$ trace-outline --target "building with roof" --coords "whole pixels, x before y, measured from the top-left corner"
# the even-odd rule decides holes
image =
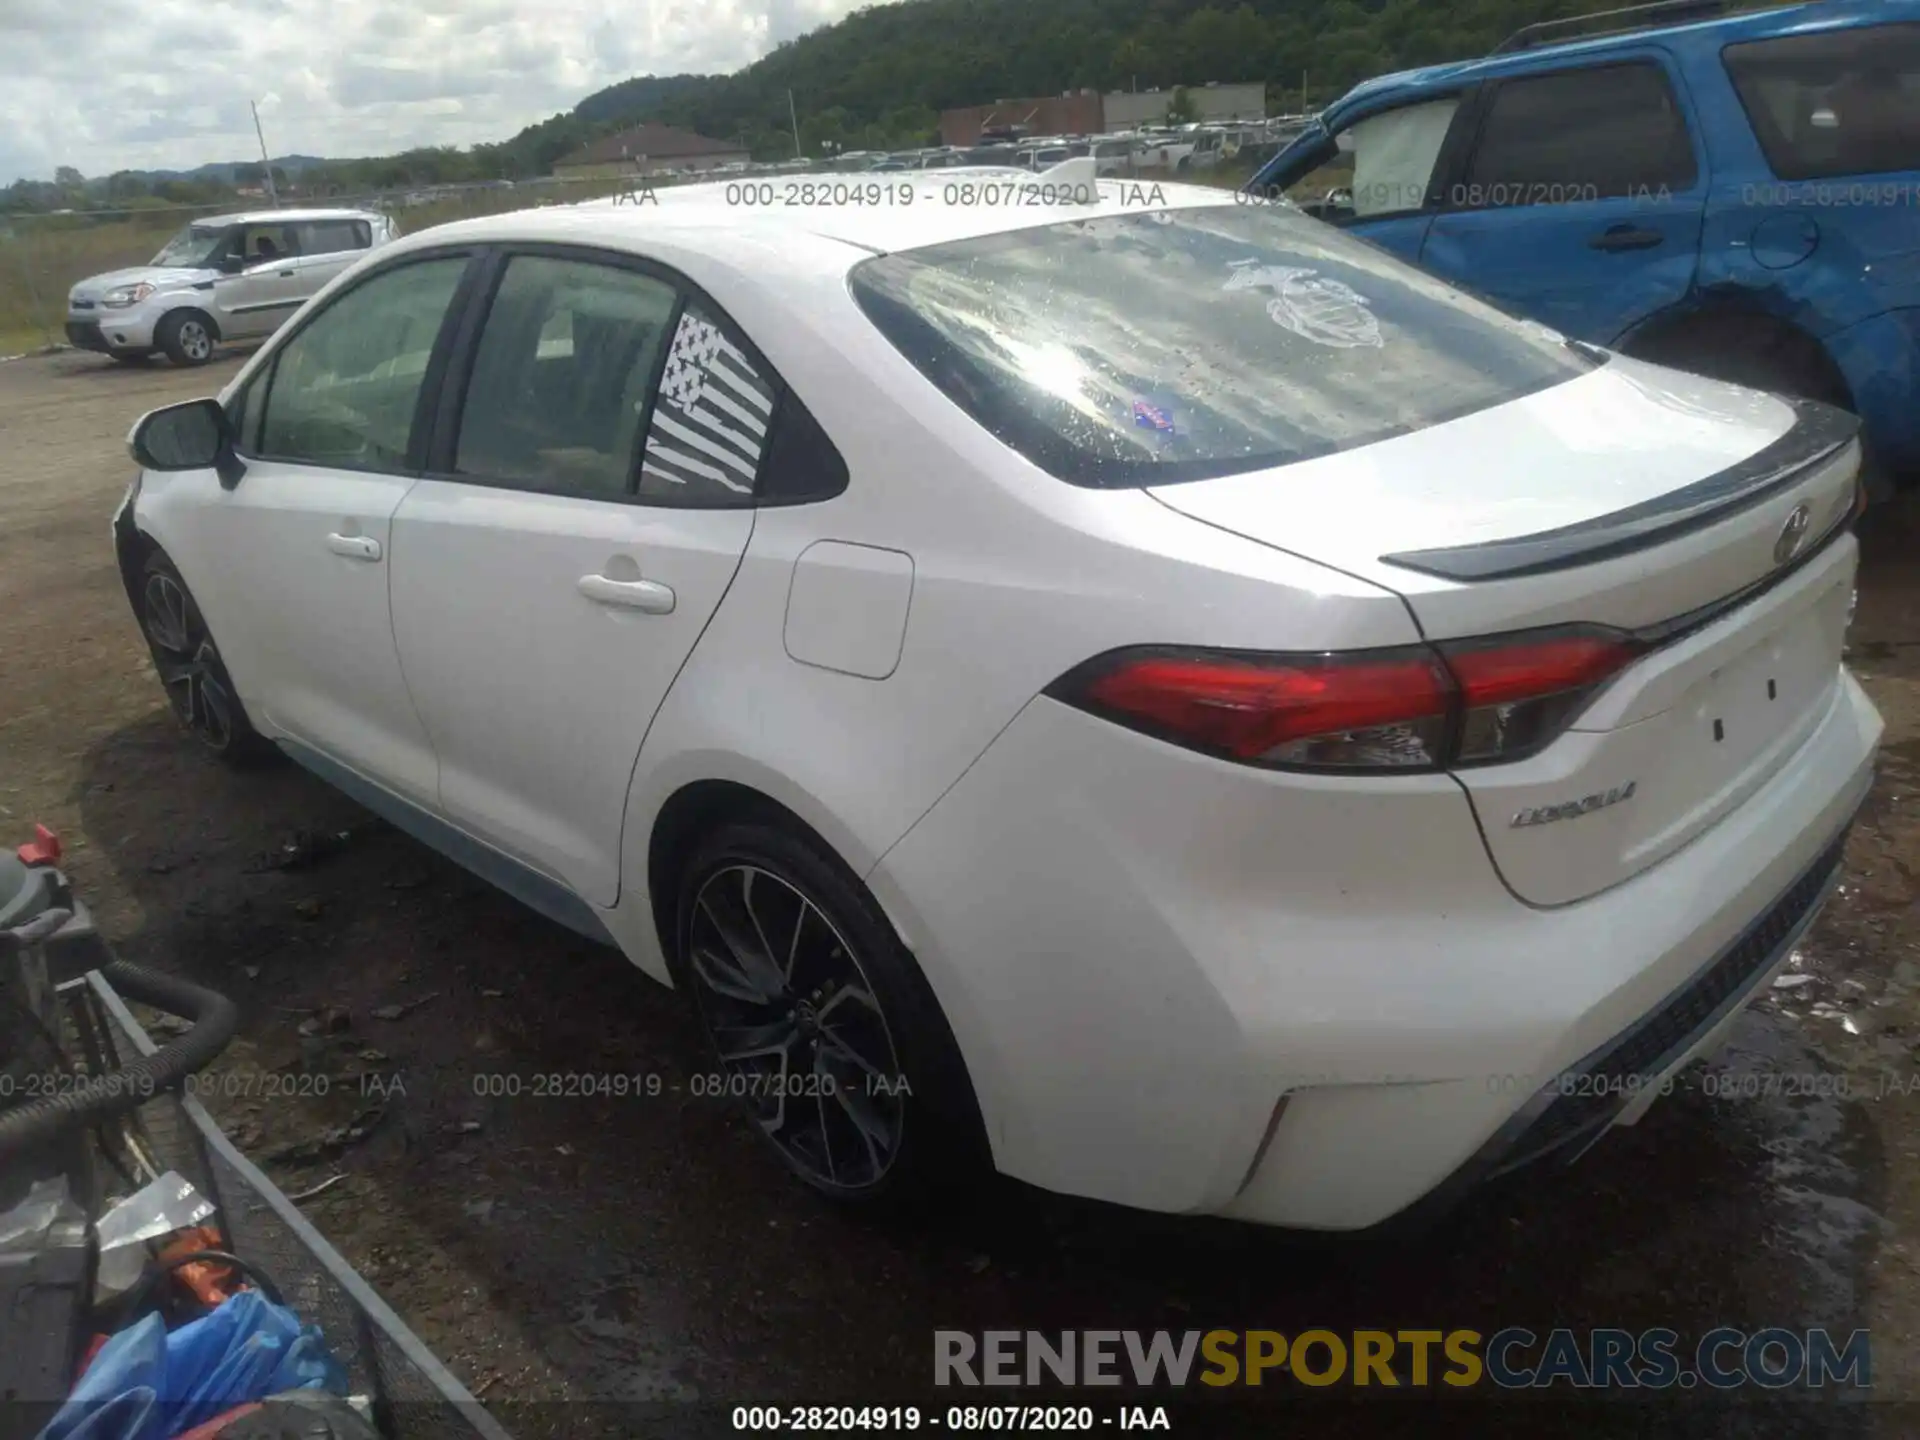
[[[713,170],[731,163],[747,163],[751,154],[736,142],[715,140],[696,133],[650,122],[595,140],[558,160],[552,172],[557,179],[588,179]]]

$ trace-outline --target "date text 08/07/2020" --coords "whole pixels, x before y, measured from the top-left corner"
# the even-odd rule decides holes
[[[1164,1405],[1122,1405],[1109,1408],[1086,1405],[1017,1405],[960,1406],[923,1410],[917,1406],[735,1406],[731,1424],[736,1431],[909,1433],[920,1429],[999,1433],[1014,1432],[1093,1431],[1099,1429],[1172,1431],[1172,1421]]]

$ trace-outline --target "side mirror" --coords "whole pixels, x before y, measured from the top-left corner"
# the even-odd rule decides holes
[[[129,450],[142,469],[159,473],[180,472],[212,468],[217,470],[223,487],[232,490],[246,470],[236,453],[225,411],[216,399],[202,399],[153,410],[137,422],[129,436]]]
[[[248,262],[244,256],[228,254],[221,256],[217,263],[217,267],[223,274],[234,275],[241,273],[247,268]]]

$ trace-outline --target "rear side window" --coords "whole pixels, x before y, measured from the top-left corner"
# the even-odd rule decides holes
[[[774,385],[723,328],[696,303],[689,303],[678,321],[662,374],[642,459],[639,494],[656,503],[695,505],[736,504],[751,501],[773,419],[776,397]]]
[[[1920,24],[1902,23],[1793,36],[1729,46],[1724,52],[1724,61],[1772,169],[1779,178],[1793,180],[1920,170]]]
[[[1362,242],[1286,207],[1236,204],[1092,218],[868,259],[852,272],[855,300],[898,350],[982,426],[1051,474],[1076,484],[1107,487],[1159,484],[1266,468],[1362,445],[1502,403],[1584,373],[1593,363],[1542,327],[1515,320]]]
[[[599,263],[521,255],[510,260],[489,310],[462,406],[455,461],[457,474],[539,490],[612,498],[628,495],[649,397],[679,300],[674,286],[650,275]]]
[[[1653,63],[1634,63],[1574,70],[1501,82],[1493,94],[1466,177],[1447,198],[1453,208],[1547,204],[1634,197],[1648,193],[1692,188],[1698,173],[1685,119],[1664,72]]]
[[[301,222],[291,227],[301,254],[308,256],[323,255],[368,248],[371,243],[371,228],[368,222],[345,219]]]

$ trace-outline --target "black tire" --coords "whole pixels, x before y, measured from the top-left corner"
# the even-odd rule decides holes
[[[1799,331],[1761,315],[1727,314],[1700,317],[1663,330],[1627,348],[1636,358],[1762,390],[1821,401],[1851,410],[1852,402],[1846,384],[1819,344]]]
[[[206,624],[182,577],[164,553],[156,549],[148,556],[141,573],[137,615],[172,710],[189,733],[210,753],[226,763],[248,766],[271,758],[279,752],[253,728]]]
[[[988,1172],[984,1132],[969,1080],[950,1029],[923,975],[869,892],[836,855],[798,827],[771,817],[725,823],[705,837],[681,875],[672,963],[676,984],[690,1000],[727,1093],[742,1103],[757,1130],[802,1182],[838,1201],[890,1208],[953,1200]]]
[[[155,328],[155,342],[174,366],[190,368],[205,364],[212,358],[215,339],[215,327],[207,316],[196,310],[176,310],[165,315]]]

